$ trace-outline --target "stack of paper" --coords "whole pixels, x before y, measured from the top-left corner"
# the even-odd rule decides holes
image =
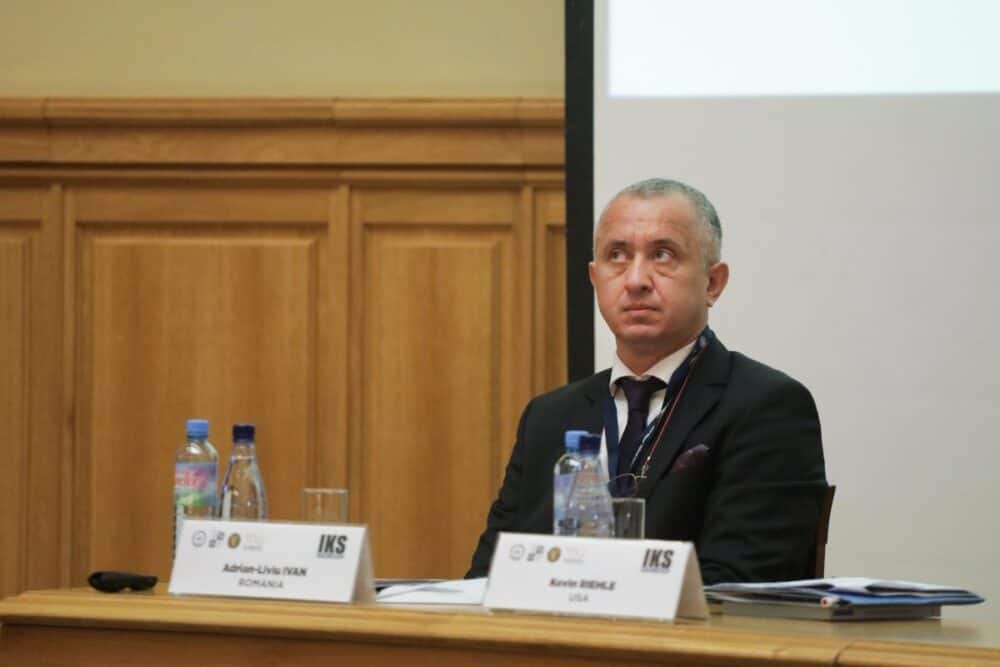
[[[467,605],[481,605],[485,595],[486,583],[485,577],[475,579],[449,580],[413,580],[388,586],[378,592],[376,598],[377,603],[412,604]]]
[[[852,577],[831,577],[833,578],[759,583],[722,583],[705,587],[708,602],[721,603],[722,614],[750,615],[835,620],[900,619],[939,616],[941,605],[974,604],[983,602],[983,598],[968,591],[948,586],[902,581],[891,581]]]

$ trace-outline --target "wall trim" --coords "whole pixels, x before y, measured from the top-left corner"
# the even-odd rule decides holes
[[[33,165],[253,165],[369,167],[376,166],[436,167],[457,166],[464,169],[486,167],[563,168],[563,100],[555,98],[505,98],[457,99],[449,98],[379,99],[350,98],[304,99],[294,98],[150,99],[0,98],[0,164]]]
[[[560,127],[564,122],[563,100],[555,98],[44,98],[0,98],[0,124],[40,124],[51,126],[82,124],[199,126],[226,125],[279,125],[302,124],[369,126],[399,125],[422,127],[485,126]]]

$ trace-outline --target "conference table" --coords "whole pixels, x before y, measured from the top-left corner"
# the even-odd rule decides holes
[[[708,620],[679,620],[673,623],[496,612],[477,607],[407,606],[379,604],[332,604],[170,595],[162,584],[151,591],[107,594],[85,589],[31,591],[0,601],[0,665],[147,665],[345,665],[529,665],[533,666],[664,665],[857,665],[919,666],[1000,665],[1000,624],[978,619],[971,621],[944,618],[913,621],[833,622],[740,617],[713,613]]]

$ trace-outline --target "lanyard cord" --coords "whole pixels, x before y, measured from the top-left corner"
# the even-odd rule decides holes
[[[690,360],[690,368],[684,379],[683,383],[671,402],[669,407],[669,411],[663,419],[661,423],[651,448],[640,470],[639,478],[646,478],[652,457],[656,450],[675,410],[681,399],[685,389],[691,376],[690,370],[692,370],[706,348],[704,347]],[[631,463],[633,464],[641,452],[641,447],[640,447]]]

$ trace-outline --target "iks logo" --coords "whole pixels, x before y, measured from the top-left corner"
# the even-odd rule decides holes
[[[665,573],[669,572],[672,562],[674,551],[670,549],[647,549],[644,556],[641,571],[646,572],[654,572]]]
[[[320,538],[317,553],[317,558],[326,558],[339,559],[343,558],[346,551],[347,539],[347,535],[327,534],[322,534]]]

